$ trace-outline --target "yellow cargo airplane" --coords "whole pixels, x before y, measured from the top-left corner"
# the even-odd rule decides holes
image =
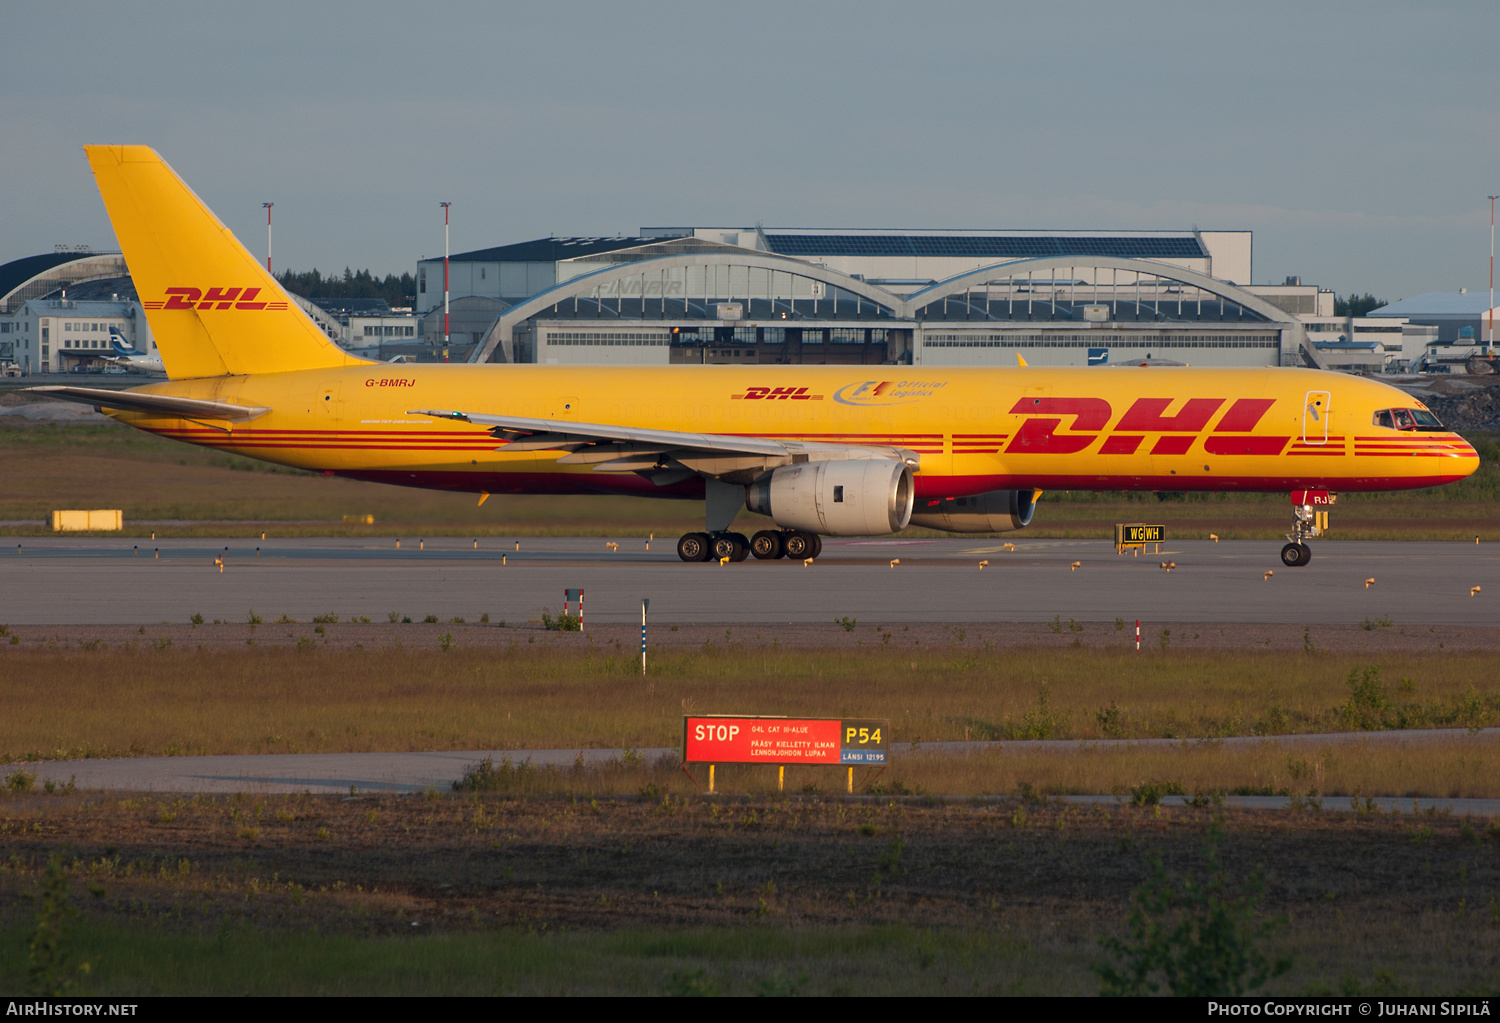
[[[1460,480],[1477,470],[1477,453],[1408,394],[1366,378],[1300,369],[1095,368],[565,367],[534,365],[392,365],[361,360],[333,344],[152,148],[93,145],[85,149],[170,379],[123,391],[60,386],[32,389],[86,403],[145,431],[273,462],[361,480],[472,493],[623,494],[705,500],[707,529],[682,536],[677,551],[684,561],[818,556],[822,536],[886,534],[916,524],[954,532],[1001,532],[1025,527],[1044,489],[1286,492],[1292,496],[1293,524],[1281,556],[1287,565],[1305,565],[1331,493],[1423,488]],[[747,538],[728,529],[743,506],[775,524]]]

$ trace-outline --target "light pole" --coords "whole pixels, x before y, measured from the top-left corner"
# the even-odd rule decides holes
[[[1489,300],[1487,342],[1487,355],[1493,357],[1494,343],[1494,327],[1493,323],[1494,297],[1494,261],[1495,239],[1495,200],[1500,197],[1492,195],[1488,197],[1490,202],[1490,248],[1489,271]]]
[[[272,273],[272,208],[275,202],[262,202],[267,214],[267,258],[266,262],[268,273]]]
[[[441,202],[440,205],[444,211],[445,238],[444,275],[444,361],[448,362],[449,336],[449,211],[452,202]]]

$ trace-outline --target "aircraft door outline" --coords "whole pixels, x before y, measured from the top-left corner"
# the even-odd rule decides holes
[[[1331,393],[1327,391],[1310,391],[1306,394],[1302,418],[1302,439],[1304,443],[1312,445],[1326,445],[1329,438],[1329,419],[1331,407]]]

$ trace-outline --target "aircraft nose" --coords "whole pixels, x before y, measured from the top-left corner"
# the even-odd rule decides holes
[[[1447,445],[1449,457],[1463,460],[1467,465],[1467,471],[1464,475],[1470,475],[1479,469],[1480,457],[1474,447],[1467,440],[1456,434],[1452,434]]]

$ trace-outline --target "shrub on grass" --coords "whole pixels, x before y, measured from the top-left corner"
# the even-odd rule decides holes
[[[93,962],[86,961],[74,962],[68,940],[68,922],[78,913],[69,900],[68,883],[60,856],[54,855],[49,859],[43,878],[33,933],[28,943],[28,972],[34,992],[39,995],[58,997],[77,993],[79,978],[91,973]]]
[[[1349,696],[1341,709],[1340,716],[1345,727],[1358,730],[1379,729],[1385,727],[1385,715],[1389,708],[1389,701],[1378,665],[1371,664],[1361,669],[1351,669],[1346,682],[1349,689]]]
[[[1205,849],[1206,878],[1201,881],[1190,873],[1178,882],[1169,877],[1159,857],[1150,859],[1153,877],[1132,893],[1127,939],[1100,938],[1100,946],[1115,957],[1115,963],[1097,963],[1092,970],[1101,979],[1101,994],[1138,996],[1157,992],[1164,985],[1171,995],[1193,997],[1244,996],[1290,969],[1291,958],[1272,959],[1262,947],[1286,922],[1285,918],[1258,919],[1264,892],[1263,874],[1257,870],[1239,895],[1229,892],[1219,854],[1222,833],[1216,825],[1210,830]]]
[[[1163,796],[1184,794],[1184,789],[1180,784],[1173,782],[1147,781],[1131,788],[1131,798],[1130,805],[1139,807],[1159,805]]]

